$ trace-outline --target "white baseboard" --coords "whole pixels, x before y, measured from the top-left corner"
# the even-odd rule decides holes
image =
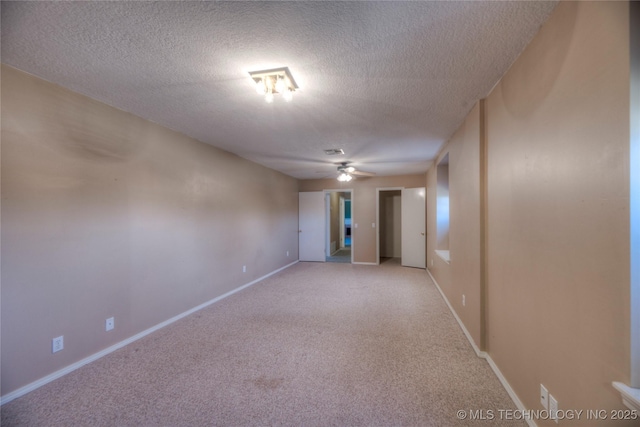
[[[485,355],[483,358],[486,360],[505,389],[518,409],[519,410],[524,413],[528,411],[522,402],[518,397],[497,366],[488,353],[484,353]],[[525,418],[525,422],[526,421],[530,427],[538,427],[534,420]]]
[[[486,353],[480,350],[471,336],[464,324],[459,317],[447,298],[437,282],[429,270],[426,270],[442,297],[451,312],[468,340],[477,356],[482,358],[486,358]]]
[[[297,260],[248,283],[186,311],[156,325],[105,349],[35,381],[5,395],[0,397],[0,406],[26,394],[73,371],[106,355],[146,336],[168,325],[208,306],[257,283],[299,262]]]
[[[618,390],[621,394],[623,404],[633,411],[640,412],[640,388],[634,388],[630,387],[623,383],[619,382],[613,382],[612,384],[614,388]]]
[[[377,263],[365,262],[352,262],[352,264],[363,265],[378,265]]]
[[[489,365],[518,409],[523,412],[528,411],[506,379],[488,353],[479,349],[465,326],[435,279],[428,269],[426,271],[438,290],[446,304],[456,320],[472,347],[477,356],[486,360]],[[524,418],[530,427],[537,427],[536,423],[533,420]]]

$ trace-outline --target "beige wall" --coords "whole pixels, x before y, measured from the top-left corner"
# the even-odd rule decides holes
[[[460,127],[441,151],[434,165],[440,162],[442,158],[448,155],[449,165],[444,167],[440,166],[430,168],[427,176],[428,196],[428,218],[427,263],[429,269],[470,333],[477,345],[481,345],[481,332],[482,320],[481,316],[480,267],[480,117],[480,102],[474,107]],[[435,249],[442,249],[437,222],[437,209],[436,194],[443,180],[449,183],[449,227],[447,238],[451,261],[449,264],[435,254]],[[448,175],[447,179],[441,180],[439,175],[444,172]],[[461,303],[464,294],[465,306]]]
[[[2,391],[3,395],[222,294],[297,260],[297,180],[286,176],[134,116],[4,66],[2,70],[2,333]],[[65,350],[51,354],[51,338],[64,335]],[[103,331],[106,317],[115,316],[115,331]]]
[[[353,241],[352,248],[354,262],[371,263],[377,263],[376,254],[376,229],[371,226],[376,223],[376,206],[377,188],[384,188],[403,187],[408,188],[425,187],[425,174],[392,176],[381,177],[359,178],[347,183],[341,183],[335,179],[305,180],[299,180],[299,192],[312,191],[352,189],[352,235]],[[357,229],[354,224],[358,224]]]
[[[547,24],[487,99],[488,196],[488,349],[528,407],[537,407],[537,383],[543,382],[564,408],[619,407],[621,396],[609,385],[613,380],[629,382],[629,171],[629,5],[623,2],[561,3]]]
[[[539,385],[544,384],[558,401],[560,409],[623,409],[619,393],[612,388],[611,381],[629,382],[629,127],[629,5],[624,2],[562,2],[528,47],[488,97],[484,105],[477,105],[440,155],[450,151],[451,239],[451,265],[446,265],[435,257],[431,270],[478,345],[483,346],[528,409],[542,409],[539,400]],[[566,425],[638,425],[631,422],[586,420]],[[428,258],[433,254],[435,218],[428,217]],[[436,170],[428,171],[429,203],[435,203]],[[486,144],[486,197],[482,191],[482,143]],[[475,297],[462,308],[460,293],[472,291]],[[486,268],[486,295],[482,291],[482,268]],[[486,344],[482,339],[481,321],[486,321]],[[538,425],[556,425],[553,421],[537,421]],[[486,219],[480,214],[486,201]],[[470,270],[458,272],[460,263]]]

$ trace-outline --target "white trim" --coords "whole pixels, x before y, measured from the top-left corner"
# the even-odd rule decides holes
[[[139,333],[109,347],[37,380],[3,396],[0,397],[0,406],[5,404],[34,390],[63,376],[105,356],[166,326],[227,297],[253,285],[299,262],[300,261],[296,260],[259,278],[217,297],[173,317]]]
[[[517,395],[501,372],[498,367],[492,359],[489,354],[483,352],[485,356],[483,357],[488,363],[503,386],[520,412],[526,413],[527,409]],[[525,420],[530,427],[537,427],[537,424],[531,419],[527,419],[525,416]]]
[[[378,264],[374,262],[375,263],[369,262],[353,262],[352,260],[352,264],[361,265],[378,265]],[[353,255],[353,252],[352,253]]]
[[[452,306],[437,282],[429,270],[428,268],[426,271],[438,290],[446,304],[456,320],[472,347],[477,356],[483,359],[485,359],[504,388],[516,406],[520,411],[527,411],[527,409],[519,398],[488,353],[480,350],[472,338],[470,334]],[[537,427],[536,423],[530,419],[524,419],[530,427]]]
[[[474,341],[470,334],[461,320],[447,298],[437,282],[429,270],[427,268],[427,272],[438,290],[446,304],[458,323],[472,347],[477,356],[482,358],[486,358],[487,356],[486,352],[480,350]]]
[[[450,255],[450,251],[448,250],[437,250],[437,249],[433,251],[437,254],[435,255],[437,255],[448,264],[452,263],[451,262]]]
[[[626,407],[634,411],[640,412],[640,388],[632,388],[625,384],[617,382],[613,382],[612,384],[615,389],[619,391],[622,398],[622,403],[624,403]]]
[[[325,199],[325,253],[325,257],[328,257],[332,255],[330,245],[331,245],[330,236],[331,208],[330,193],[324,193]]]
[[[341,250],[345,248],[338,248],[338,247],[335,241],[332,241],[330,245],[331,247],[329,253],[330,255],[328,256],[332,256],[334,255]]]
[[[620,392],[622,397],[622,401],[629,409],[634,410],[640,413],[640,389],[630,387],[625,384],[618,382],[613,382],[612,385]]]

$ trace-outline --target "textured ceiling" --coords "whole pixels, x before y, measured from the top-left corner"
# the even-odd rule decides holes
[[[342,2],[6,2],[2,3],[2,62],[300,179],[334,176],[337,161],[352,161],[360,169],[383,175],[422,173],[477,100],[487,95],[546,19],[557,2],[526,1]],[[266,103],[255,91],[247,71],[281,67],[288,66],[300,87],[291,103]],[[325,156],[323,149],[344,148],[345,156]]]

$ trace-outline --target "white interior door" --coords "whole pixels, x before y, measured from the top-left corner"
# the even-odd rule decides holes
[[[323,191],[317,192],[299,192],[299,261],[325,261],[325,246],[324,242],[325,228],[325,200]]]
[[[425,188],[411,188],[402,190],[401,203],[401,214],[402,218],[401,233],[401,242],[402,266],[421,268],[426,268],[426,241],[425,230],[426,226],[425,217]]]

